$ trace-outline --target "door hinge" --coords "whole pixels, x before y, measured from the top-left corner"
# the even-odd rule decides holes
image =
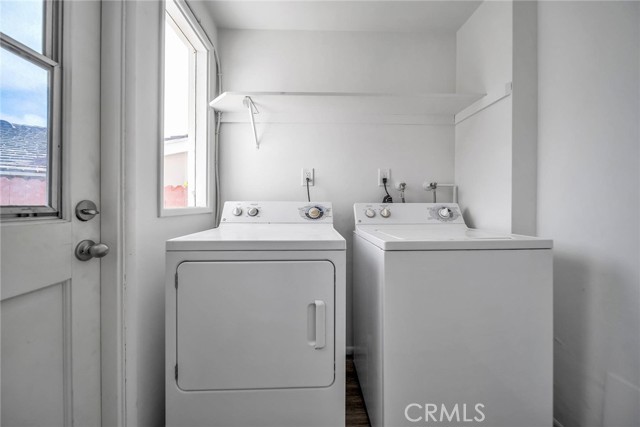
[[[177,290],[178,286],[178,274],[176,271],[175,278],[175,287]]]
[[[175,380],[179,379],[178,378],[178,366],[176,363],[175,368]]]

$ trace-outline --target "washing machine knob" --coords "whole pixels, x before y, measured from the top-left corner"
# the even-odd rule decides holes
[[[438,214],[441,218],[446,219],[450,218],[452,215],[452,210],[449,208],[447,207],[443,207],[439,209]]]
[[[254,217],[258,215],[259,211],[259,209],[255,207],[251,207],[248,211],[248,215],[252,217]]]
[[[372,218],[375,217],[376,214],[374,210],[372,209],[367,209],[365,210],[365,214],[368,218]]]
[[[387,218],[391,215],[391,211],[387,208],[383,208],[380,212],[380,215],[385,218]]]
[[[310,218],[313,219],[317,219],[321,217],[322,215],[322,211],[316,207],[313,207],[309,209],[307,213]]]
[[[243,211],[241,207],[234,207],[232,211],[232,214],[235,216],[239,216],[241,215]]]

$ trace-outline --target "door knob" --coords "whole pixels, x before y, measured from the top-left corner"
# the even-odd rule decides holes
[[[92,258],[101,258],[107,255],[109,251],[109,247],[105,244],[101,243],[96,243],[91,240],[82,240],[76,247],[75,252],[76,258],[82,261],[86,261]]]

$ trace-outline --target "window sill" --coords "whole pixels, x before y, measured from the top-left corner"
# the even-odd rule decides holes
[[[210,207],[188,207],[186,208],[172,208],[166,209],[164,208],[160,209],[159,217],[170,217],[177,216],[190,215],[209,214],[213,213],[213,209]]]

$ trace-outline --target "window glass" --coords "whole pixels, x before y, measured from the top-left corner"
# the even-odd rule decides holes
[[[43,54],[44,30],[44,2],[41,0],[0,0],[0,31],[34,50]]]
[[[168,0],[166,4],[164,46],[164,95],[163,174],[162,192],[164,209],[172,209],[202,207],[208,207],[207,189],[208,185],[207,119],[208,109],[208,51],[201,39],[182,9],[175,1]]]
[[[165,119],[164,124],[165,138],[173,138],[177,136],[188,136],[189,130],[189,85],[190,57],[195,50],[179,32],[172,19],[167,15],[165,30],[165,82],[164,103]]]
[[[1,206],[47,206],[49,202],[48,182],[49,178],[49,136],[48,121],[49,75],[49,71],[3,48],[0,51],[0,202]]]

